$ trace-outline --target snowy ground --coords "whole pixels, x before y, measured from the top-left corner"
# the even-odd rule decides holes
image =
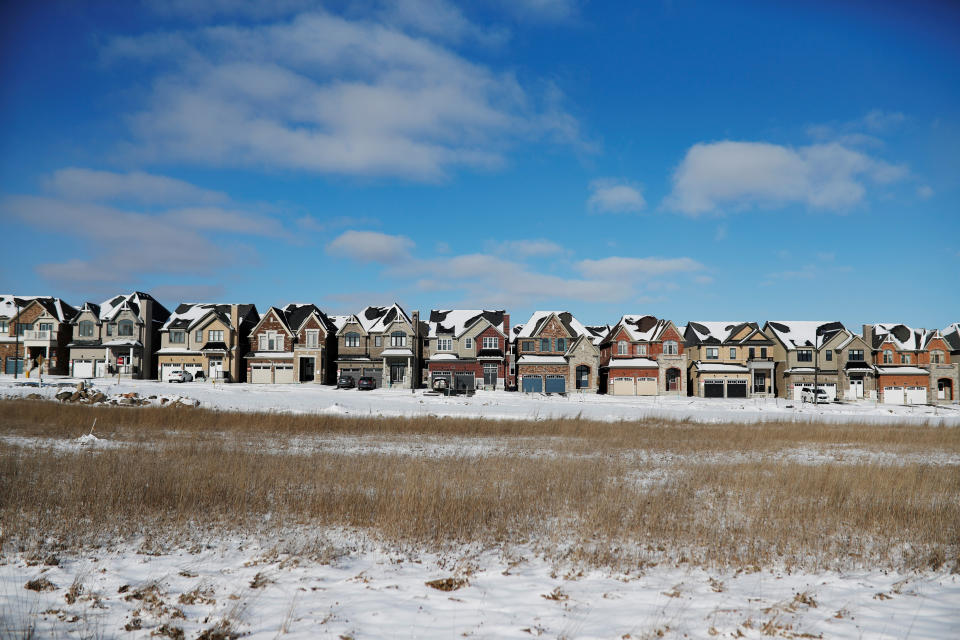
[[[903,574],[880,572],[807,574],[794,571],[744,569],[720,572],[661,565],[622,574],[547,563],[526,549],[470,550],[440,555],[380,547],[356,533],[334,531],[308,540],[294,535],[281,540],[232,539],[200,548],[155,552],[134,546],[92,551],[78,557],[57,557],[58,567],[21,556],[7,557],[0,565],[0,637],[26,637],[15,632],[32,620],[38,637],[180,637],[195,638],[205,630],[220,627],[254,638],[532,638],[710,638],[714,637],[953,638],[960,627],[960,576],[945,573]],[[427,582],[449,578],[454,591],[430,587]],[[27,582],[43,579],[33,585],[50,590],[26,590]]]
[[[199,400],[202,407],[246,411],[270,411],[355,416],[439,416],[542,420],[561,417],[613,421],[654,417],[701,422],[817,421],[837,423],[904,424],[960,426],[960,406],[914,406],[884,405],[869,401],[815,406],[781,399],[709,399],[685,397],[619,397],[589,394],[571,394],[565,397],[507,392],[478,392],[472,397],[446,397],[427,394],[423,391],[378,389],[373,391],[341,390],[319,385],[277,385],[219,384],[204,382],[177,384],[154,381],[121,381],[101,379],[91,383],[108,395],[136,392],[143,396],[157,395],[184,396]],[[75,378],[45,377],[43,389],[37,389],[35,381],[25,384],[5,375],[0,377],[0,397],[14,397],[37,393],[53,398],[59,384],[76,384]]]

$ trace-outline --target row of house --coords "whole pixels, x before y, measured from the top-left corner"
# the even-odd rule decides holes
[[[77,308],[53,297],[0,295],[0,359],[5,373],[37,371],[85,378],[111,376],[164,379],[171,370],[182,369],[202,378],[235,382],[335,384],[338,375],[371,376],[380,387],[443,387],[460,390],[511,389],[529,393],[601,393],[634,396],[674,395],[725,398],[779,397],[799,400],[799,390],[817,384],[833,399],[905,403],[956,402],[960,368],[960,323],[942,329],[919,329],[892,323],[864,324],[858,334],[837,321],[731,321],[689,321],[684,326],[650,315],[624,315],[613,325],[584,326],[569,311],[537,311],[523,324],[513,326],[505,310],[432,310],[426,320],[396,304],[386,307],[369,306],[354,315],[329,315],[311,303],[293,303],[259,312],[254,304],[184,303],[170,311],[148,294],[134,291],[96,304],[88,302]]]

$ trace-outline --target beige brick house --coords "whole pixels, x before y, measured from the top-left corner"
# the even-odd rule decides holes
[[[527,392],[565,393],[570,392],[596,393],[599,386],[599,349],[594,342],[594,336],[568,311],[536,311],[514,336],[516,359],[517,385],[520,391]]]
[[[689,321],[686,326],[684,337],[689,365],[688,369],[689,395],[701,397],[726,397],[730,398],[769,397],[774,396],[774,341],[760,330],[758,323],[742,321]]]
[[[414,311],[412,319],[397,303],[387,307],[368,306],[357,314],[338,319],[336,367],[338,376],[349,375],[356,380],[363,376],[375,378],[377,387],[408,388],[420,383],[421,377],[418,370],[422,355],[421,336],[425,335],[426,327],[419,320],[419,313]]]
[[[251,383],[304,383],[335,384],[334,371],[332,366],[336,345],[336,326],[319,308],[312,304],[289,304],[282,308],[270,307],[251,330],[249,337],[250,350],[245,357],[247,364],[247,381]]]
[[[511,388],[513,383],[508,354],[510,327],[510,316],[502,310],[432,310],[427,323],[427,336],[424,347],[424,382],[427,386],[466,390],[480,388],[489,390]]]
[[[161,329],[160,348],[157,352],[160,379],[165,380],[169,372],[178,369],[185,370],[203,379],[242,382],[246,381],[246,362],[244,357],[249,349],[249,339],[250,329],[259,322],[259,314],[254,304],[208,303],[183,303],[174,310]]]

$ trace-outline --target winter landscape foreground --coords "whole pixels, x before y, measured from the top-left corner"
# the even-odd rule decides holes
[[[787,407],[786,401],[674,403],[480,394],[468,399],[383,391],[371,392],[100,381],[94,385],[115,401],[136,393],[137,407],[88,406],[51,400],[59,388],[24,387],[0,380],[0,637],[314,638],[544,637],[549,638],[950,638],[960,630],[960,436],[950,408],[861,406]]]

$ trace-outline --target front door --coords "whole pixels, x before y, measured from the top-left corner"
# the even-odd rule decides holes
[[[406,368],[405,364],[390,364],[390,378],[391,384],[395,384],[402,383],[405,375]]]
[[[484,383],[485,387],[495,388],[496,385],[498,368],[498,364],[484,364],[483,367]]]
[[[307,382],[315,380],[315,358],[311,357],[300,357],[300,371],[299,382]]]
[[[863,378],[850,378],[850,390],[852,399],[862,399],[864,396],[864,383]]]
[[[223,362],[222,358],[211,358],[209,361],[209,369],[208,374],[210,379],[218,379],[222,378],[223,366]]]
[[[753,394],[762,394],[767,393],[767,381],[766,372],[755,372],[753,380]]]

